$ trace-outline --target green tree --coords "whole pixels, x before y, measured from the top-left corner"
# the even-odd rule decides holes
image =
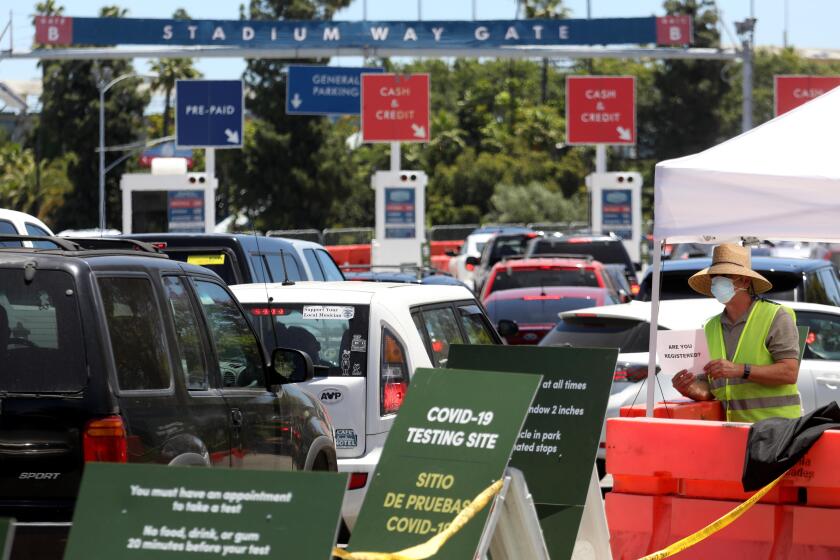
[[[164,91],[164,106],[162,128],[162,136],[168,136],[171,120],[171,97],[178,79],[193,79],[202,75],[195,67],[192,58],[162,58],[149,62],[150,68],[157,76],[151,83],[152,90]],[[173,15],[174,19],[188,20],[192,19],[184,9],[180,8]]]
[[[219,158],[221,173],[236,193],[221,193],[230,206],[219,210],[222,215],[244,208],[256,215],[256,225],[262,229],[301,227],[324,227],[329,224],[334,207],[350,196],[354,177],[350,152],[343,139],[331,134],[333,127],[327,118],[285,115],[286,66],[290,61],[270,59],[255,59],[248,62],[244,79],[250,94],[245,103],[254,120],[253,125],[246,130],[254,135],[246,138],[241,154],[221,154]],[[243,16],[253,20],[300,19],[330,19],[337,10],[350,4],[350,0],[251,0]]]
[[[486,221],[504,223],[561,222],[587,220],[585,199],[580,195],[570,198],[565,198],[562,194],[551,191],[539,183],[533,182],[526,185],[509,185],[501,184],[497,185],[490,199],[492,210],[484,217]]]
[[[72,153],[51,161],[43,160],[36,163],[34,152],[30,149],[24,149],[21,145],[10,142],[0,145],[0,208],[11,208],[34,215],[48,224],[53,226],[55,213],[64,203],[66,197],[73,188],[67,174],[68,167],[76,157]]]
[[[58,229],[95,227],[98,221],[98,149],[99,130],[98,84],[133,71],[132,62],[127,60],[71,60],[67,61],[42,61],[43,83],[42,108],[35,136],[41,159],[55,160],[69,154],[76,154],[68,163],[67,173],[73,185],[73,192],[66,197],[65,204],[54,214]],[[117,145],[136,142],[143,131],[143,112],[149,101],[149,94],[138,88],[139,81],[128,79],[114,86],[106,93],[106,145]],[[120,202],[119,177],[125,169],[124,162],[106,176],[107,209],[110,225],[118,225]],[[106,6],[101,11],[102,17],[122,17],[126,12],[117,6]],[[62,10],[49,1],[51,10]]]

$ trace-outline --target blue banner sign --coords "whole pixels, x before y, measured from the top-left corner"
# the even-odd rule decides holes
[[[393,48],[420,49],[480,47],[580,45],[652,44],[685,45],[690,39],[690,34],[661,31],[675,25],[666,18],[650,17],[548,20],[422,21],[349,22],[345,21],[183,20],[116,18],[83,18],[61,17],[61,28],[41,15],[36,20],[36,36],[41,44],[101,46],[124,45],[193,45],[271,48]]]
[[[241,80],[177,80],[176,85],[176,143],[178,147],[215,148],[241,148],[244,124],[243,101],[243,88]]]
[[[205,232],[204,213],[204,192],[196,190],[185,190],[181,191],[168,191],[168,232],[187,233],[201,233]]]
[[[391,239],[408,239],[416,237],[415,220],[416,205],[415,200],[415,190],[411,188],[403,188],[385,187],[385,237]]]
[[[288,67],[288,77],[286,93],[286,114],[323,115],[334,115],[341,114],[356,115],[360,113],[361,73],[382,73],[385,69],[375,67],[367,68],[294,65]]]
[[[609,189],[602,191],[602,225],[603,229],[615,233],[620,239],[632,239],[632,191],[628,189]]]

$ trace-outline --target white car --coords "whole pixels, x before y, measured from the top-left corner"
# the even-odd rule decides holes
[[[541,345],[570,344],[574,346],[617,347],[621,348],[606,416],[617,417],[621,407],[636,404],[645,404],[647,390],[645,386],[648,358],[650,302],[633,301],[628,303],[560,313],[561,321],[542,341]],[[797,384],[800,392],[804,411],[808,412],[840,398],[840,307],[789,301],[780,301],[795,311],[798,324],[810,327]],[[678,330],[699,329],[711,317],[722,312],[723,306],[710,297],[701,299],[669,300],[660,302],[658,324],[660,329]],[[660,372],[656,377],[655,400],[687,400],[672,387],[671,380],[675,372]],[[598,458],[604,459],[605,426],[603,427]]]
[[[479,258],[486,243],[497,231],[482,231],[480,230],[469,235],[462,245],[460,253],[451,259],[449,265],[449,272],[452,276],[461,281],[470,289],[474,291],[474,272],[475,266],[466,262],[468,257],[472,257]]]
[[[357,282],[299,282],[294,285],[254,284],[230,286],[233,292],[247,310],[263,340],[271,346],[296,348],[310,355],[316,368],[315,379],[301,383],[325,405],[333,420],[339,471],[351,473],[350,485],[343,502],[343,516],[350,530],[354,526],[370,477],[374,471],[387,436],[416,368],[446,366],[450,343],[499,344],[503,343],[471,292],[461,286],[424,285]]]
[[[18,235],[41,236],[52,236],[54,235],[48,226],[36,217],[26,213],[5,209],[0,209],[0,235],[7,234]],[[14,246],[20,246],[20,242],[0,242],[0,246],[9,246],[10,243],[14,243]],[[23,245],[29,247],[33,247],[33,242],[29,241],[24,241]],[[45,247],[55,247],[50,242]]]

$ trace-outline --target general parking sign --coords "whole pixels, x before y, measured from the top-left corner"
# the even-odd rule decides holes
[[[383,68],[367,67],[341,67],[293,65],[288,68],[286,107],[287,114],[315,115],[330,115],[345,114],[356,115],[360,114],[361,84],[361,74],[385,72]]]
[[[243,96],[242,80],[177,80],[176,85],[176,144],[180,147],[209,148],[241,148],[244,125]]]

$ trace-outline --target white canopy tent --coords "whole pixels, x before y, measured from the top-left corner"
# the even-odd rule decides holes
[[[695,241],[714,243],[745,238],[840,241],[840,87],[756,128],[700,153],[658,163],[655,172],[655,208],[649,367],[649,378],[656,367],[656,338],[660,290],[661,246],[662,242]],[[647,416],[653,415],[654,383],[647,383]]]

